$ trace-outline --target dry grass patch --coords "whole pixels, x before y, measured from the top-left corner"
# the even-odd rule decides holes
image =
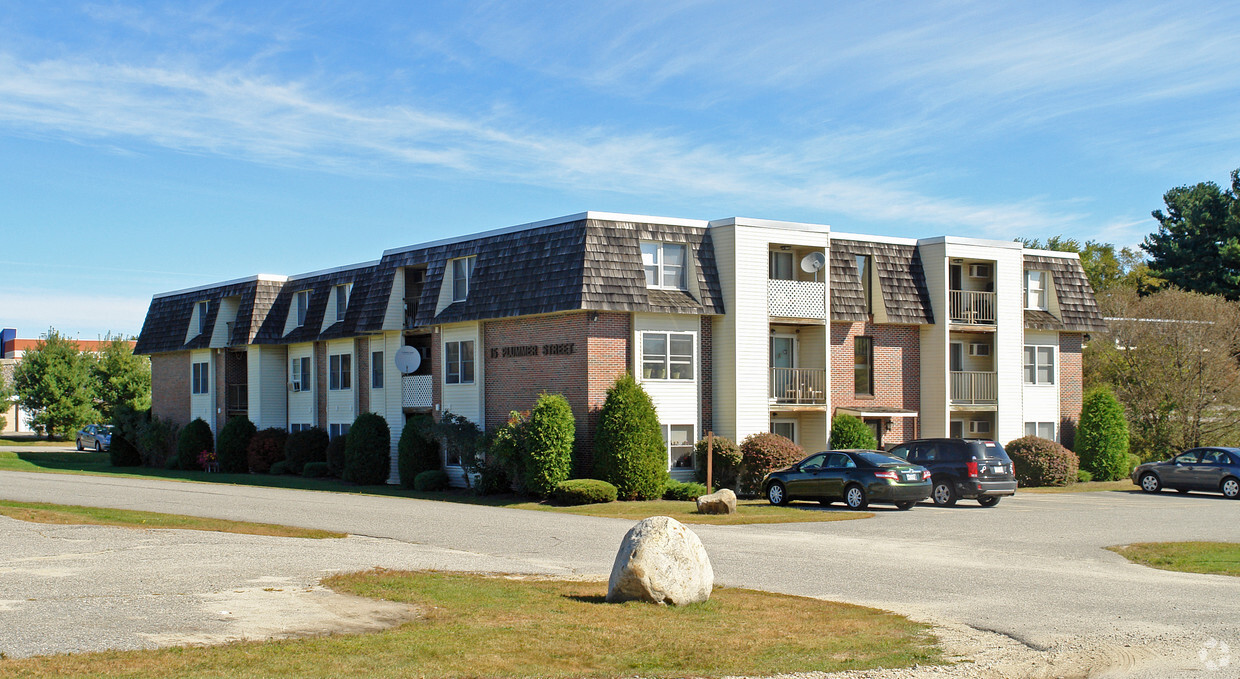
[[[849,511],[836,508],[822,508],[817,503],[782,507],[771,505],[764,500],[738,500],[737,513],[729,515],[697,514],[695,502],[660,500],[650,501],[616,502],[566,507],[560,507],[532,502],[505,505],[512,508],[530,509],[599,517],[639,520],[652,516],[667,516],[687,524],[733,525],[774,523],[837,521],[874,517],[874,513]]]
[[[1104,491],[1133,491],[1137,488],[1130,479],[1125,479],[1113,481],[1083,482],[1076,482],[1062,487],[1022,487],[1016,492],[1021,493],[1049,494],[1056,493],[1095,492]]]
[[[266,536],[310,538],[314,539],[346,537],[342,533],[269,524],[254,523],[150,512],[41,503],[28,503],[0,500],[0,515],[24,521],[48,524],[75,525],[97,525],[139,528],[174,529],[209,531]]]
[[[241,643],[218,647],[54,656],[6,662],[3,666],[5,676],[216,677],[363,677],[388,676],[453,677],[707,677],[910,666],[943,662],[942,654],[927,626],[875,609],[740,589],[717,588],[709,603],[680,607],[604,603],[606,584],[451,573],[374,571],[331,578],[324,583],[343,592],[416,604],[427,612],[424,619],[381,633],[265,643]]]
[[[1135,563],[1159,569],[1183,572],[1240,576],[1240,543],[1216,542],[1163,542],[1161,543],[1137,543],[1106,548]]]

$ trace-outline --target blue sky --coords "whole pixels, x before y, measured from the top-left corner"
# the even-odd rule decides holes
[[[737,216],[825,223],[841,231],[920,237],[945,234],[1006,239],[1063,234],[1133,246],[1156,227],[1150,215],[1169,187],[1209,180],[1223,184],[1240,162],[1240,77],[1236,70],[1240,17],[1228,3],[960,2],[612,2],[430,2],[4,3],[0,10],[0,322],[31,338],[51,327],[88,340],[108,331],[137,334],[152,293],[261,273],[292,274],[378,258],[384,249],[589,210],[709,219]]]

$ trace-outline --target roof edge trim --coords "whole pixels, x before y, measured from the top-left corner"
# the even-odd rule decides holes
[[[245,277],[187,288],[164,292],[154,294],[152,298],[157,299],[186,294],[234,285],[252,282],[266,281],[267,282],[286,282],[290,279],[286,276],[271,274],[258,274]]]

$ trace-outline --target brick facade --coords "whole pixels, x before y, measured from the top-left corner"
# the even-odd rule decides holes
[[[713,347],[712,336],[713,318],[709,316],[702,316],[700,320],[700,376],[702,428],[701,437],[705,439],[705,433],[713,431]]]
[[[190,421],[191,370],[190,363],[190,351],[177,352],[158,353],[150,355],[152,382],[152,414],[161,418],[170,420],[183,427]]]
[[[369,342],[369,338],[357,338],[354,342],[354,353],[356,357],[356,393],[355,413],[359,415],[370,411],[370,396],[371,380]]]
[[[920,411],[920,331],[918,326],[879,324],[867,322],[831,323],[831,407],[862,408],[881,407]],[[873,369],[874,397],[856,396],[854,386],[854,339],[857,335],[873,337]],[[917,437],[916,419],[909,417],[893,420],[892,429],[883,435],[883,445],[905,441]]]
[[[1061,440],[1065,445],[1071,446],[1079,419],[1083,400],[1083,334],[1063,332],[1059,336],[1059,360]]]
[[[327,420],[328,363],[327,358],[327,346],[325,342],[314,342],[314,349],[315,379],[314,388],[316,425],[326,430],[328,429]]]

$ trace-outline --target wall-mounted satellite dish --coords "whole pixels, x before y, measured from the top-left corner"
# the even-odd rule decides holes
[[[817,273],[826,265],[826,256],[821,252],[814,251],[808,254],[800,260],[800,267],[804,272],[815,274],[815,281],[817,281]]]
[[[410,346],[403,346],[395,352],[394,360],[397,368],[403,374],[409,374],[413,373],[420,367],[422,359],[421,355],[417,348]]]

